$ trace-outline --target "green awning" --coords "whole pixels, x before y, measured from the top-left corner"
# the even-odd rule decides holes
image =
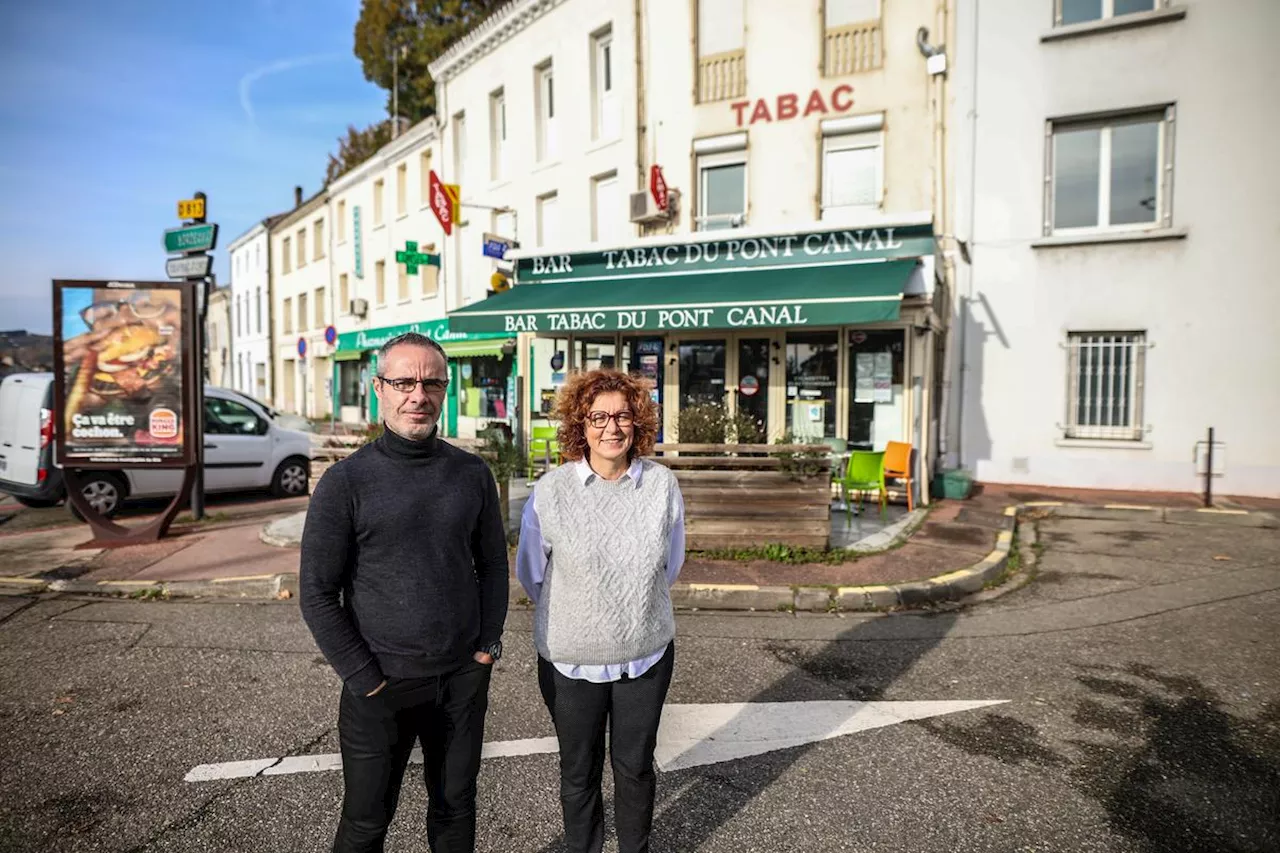
[[[502,356],[503,348],[511,339],[467,341],[446,342],[442,344],[444,351],[449,358],[458,358],[488,356]]]
[[[339,350],[334,352],[332,358],[336,361],[351,361],[360,360],[364,354],[364,350]]]
[[[449,314],[450,329],[460,332],[516,332],[563,333],[584,331],[722,329],[855,324],[897,320],[904,287],[917,259],[732,270],[653,277],[521,285]]]

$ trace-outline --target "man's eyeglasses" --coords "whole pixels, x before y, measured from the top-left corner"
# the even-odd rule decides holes
[[[81,310],[80,315],[86,324],[92,327],[98,322],[113,317],[127,306],[138,319],[154,319],[163,315],[169,303],[154,300],[148,291],[137,291],[129,296],[115,300],[98,301]]]
[[[593,428],[604,429],[610,420],[614,420],[620,429],[624,429],[633,425],[634,421],[634,416],[632,412],[623,410],[612,414],[602,411],[592,411],[587,416],[587,421]]]
[[[389,378],[378,375],[378,379],[398,392],[404,394],[412,393],[417,386],[421,384],[425,393],[442,393],[448,385],[448,378],[428,378],[418,379],[409,377],[395,378]]]

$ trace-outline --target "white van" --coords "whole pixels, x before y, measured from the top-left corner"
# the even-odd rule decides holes
[[[279,497],[307,495],[313,442],[307,433],[281,427],[260,403],[234,390],[205,386],[204,490],[209,493],[269,489]],[[65,498],[65,486],[59,470],[52,464],[52,373],[10,375],[0,383],[0,491],[8,492],[28,506],[48,506]],[[115,515],[125,499],[173,496],[181,485],[182,470],[129,468],[118,470],[79,470],[84,496],[94,508],[106,516]]]

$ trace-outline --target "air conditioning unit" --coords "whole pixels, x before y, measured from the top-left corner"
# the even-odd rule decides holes
[[[358,317],[362,317],[366,316],[368,309],[368,300],[356,298],[349,301],[349,313]]]
[[[630,222],[640,224],[649,224],[669,221],[668,212],[658,207],[650,192],[648,190],[631,193],[629,197],[630,207]]]

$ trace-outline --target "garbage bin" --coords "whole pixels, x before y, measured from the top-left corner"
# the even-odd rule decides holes
[[[957,500],[967,499],[972,489],[972,479],[968,473],[960,469],[943,471],[936,474],[931,485],[931,490],[934,498],[941,498]]]

